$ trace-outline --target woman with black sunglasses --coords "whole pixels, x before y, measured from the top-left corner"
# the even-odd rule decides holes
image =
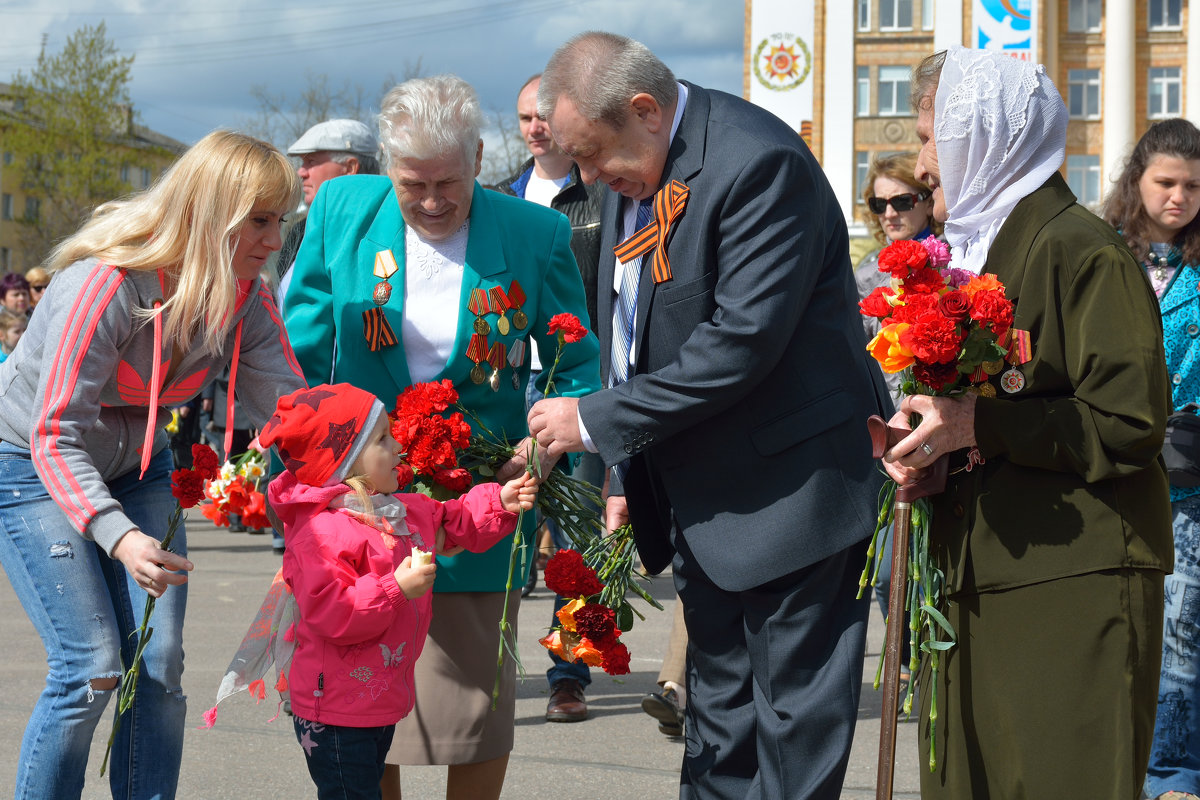
[[[24,277],[29,284],[29,312],[30,315],[42,298],[49,282],[50,276],[46,270],[39,266],[30,269],[26,272]]]

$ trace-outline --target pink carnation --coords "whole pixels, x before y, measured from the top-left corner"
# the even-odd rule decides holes
[[[935,269],[942,269],[950,263],[951,257],[949,246],[944,242],[932,235],[921,240],[920,242],[927,252],[929,256],[929,266]]]

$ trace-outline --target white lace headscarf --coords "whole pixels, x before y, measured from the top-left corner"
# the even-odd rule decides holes
[[[948,219],[944,231],[953,253],[952,265],[981,273],[991,244],[1015,205],[1042,185],[1063,164],[1068,116],[1063,100],[1042,67],[993,51],[967,49],[956,45],[948,50],[935,96],[934,134]]]

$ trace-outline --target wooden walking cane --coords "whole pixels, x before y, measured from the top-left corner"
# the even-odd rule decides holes
[[[892,800],[894,779],[896,726],[899,708],[900,658],[902,638],[907,630],[905,615],[912,502],[920,498],[944,491],[948,468],[948,458],[943,454],[931,466],[926,476],[916,483],[896,489],[893,519],[891,577],[888,600],[888,620],[883,669],[883,698],[878,759],[876,800]],[[882,458],[887,449],[908,435],[908,430],[889,427],[880,416],[871,416],[868,420],[874,459]]]

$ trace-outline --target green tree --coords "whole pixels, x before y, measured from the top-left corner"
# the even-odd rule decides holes
[[[13,154],[13,167],[18,171],[21,188],[27,199],[24,209],[14,209],[15,216],[21,212],[21,243],[28,266],[41,261],[55,244],[75,231],[97,205],[129,191],[129,184],[121,180],[121,166],[130,158],[135,117],[128,89],[133,56],[123,56],[107,37],[104,22],[96,26],[84,26],[70,36],[60,53],[46,54],[44,46],[35,67],[27,74],[18,72],[11,84],[13,113],[3,133],[5,150]],[[154,147],[138,141],[140,151]]]

